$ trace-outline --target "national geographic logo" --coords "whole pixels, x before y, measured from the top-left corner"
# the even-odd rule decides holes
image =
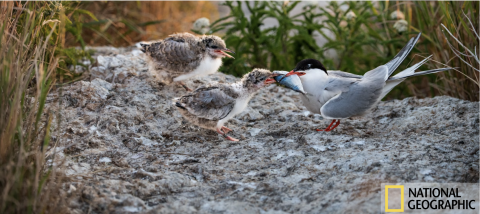
[[[404,212],[404,186],[402,185],[385,185],[385,212]],[[389,189],[400,189],[400,208],[396,209],[392,208],[389,208],[388,198]],[[394,205],[390,206],[393,207],[393,206]]]
[[[461,196],[458,191],[458,188],[414,188],[409,190],[408,194],[410,198],[421,198],[419,199],[408,200],[408,207],[411,209],[460,209],[464,210],[467,209],[476,209],[472,205],[472,203],[475,203],[475,200],[461,200]],[[425,200],[422,198],[449,198],[444,200]]]
[[[397,212],[420,213],[479,213],[479,184],[449,184],[427,183],[406,183],[408,184],[398,185],[382,184],[382,210],[385,212]]]

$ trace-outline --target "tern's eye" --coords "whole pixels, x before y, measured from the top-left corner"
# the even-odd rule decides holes
[[[214,45],[210,47],[214,49],[218,48],[218,46]]]

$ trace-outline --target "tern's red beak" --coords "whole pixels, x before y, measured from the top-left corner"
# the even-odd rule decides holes
[[[292,75],[295,75],[302,76],[306,74],[305,72],[294,72],[293,70],[291,71],[284,76],[287,77]]]

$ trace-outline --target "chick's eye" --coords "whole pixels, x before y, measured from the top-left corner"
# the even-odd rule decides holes
[[[214,45],[210,47],[213,48],[215,49],[219,47],[215,45]]]

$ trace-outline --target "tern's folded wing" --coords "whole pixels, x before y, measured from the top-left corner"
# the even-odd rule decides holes
[[[326,103],[332,99],[336,98],[339,94],[348,92],[351,88],[352,85],[355,84],[360,81],[360,79],[354,78],[343,78],[339,76],[333,76],[333,75],[329,77],[329,80],[318,97],[318,100],[321,104],[320,108]]]
[[[221,87],[217,86],[212,87],[202,87],[197,89],[193,92],[181,98],[181,101],[187,110],[192,114],[198,117],[207,119],[212,120],[220,120],[226,117],[232,110],[235,104],[235,99]]]
[[[378,75],[379,78],[364,78],[361,80],[357,80],[348,82],[344,79],[332,83],[327,86],[325,90],[327,91],[336,89],[337,94],[325,103],[320,110],[322,115],[327,118],[336,119],[346,118],[356,116],[360,116],[366,113],[370,109],[379,101],[385,82],[382,76]],[[377,77],[376,73],[373,77]]]
[[[338,77],[353,78],[357,79],[361,79],[363,77],[360,75],[353,74],[346,72],[340,71],[336,71],[337,70],[333,71],[328,71],[328,75],[330,75]]]

